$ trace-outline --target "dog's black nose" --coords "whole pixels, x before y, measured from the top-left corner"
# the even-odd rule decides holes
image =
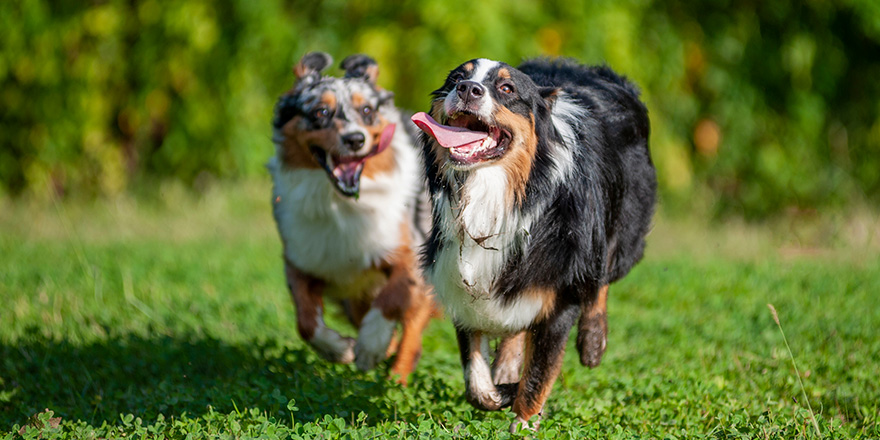
[[[456,87],[458,97],[463,101],[467,101],[471,99],[476,100],[480,99],[484,95],[486,91],[482,84],[474,81],[461,81]]]
[[[356,151],[362,148],[365,142],[365,137],[363,133],[358,132],[342,135],[342,140],[345,145],[352,151]]]

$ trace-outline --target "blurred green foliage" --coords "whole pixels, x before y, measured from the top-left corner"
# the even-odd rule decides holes
[[[268,130],[274,101],[292,82],[290,67],[305,51],[326,50],[338,60],[356,51],[370,54],[381,63],[380,84],[396,92],[398,105],[416,110],[427,108],[428,95],[454,66],[476,56],[516,63],[525,58],[542,55],[572,56],[586,63],[605,63],[639,83],[653,119],[652,148],[666,204],[685,208],[697,194],[712,194],[716,211],[758,217],[794,207],[800,209],[838,205],[851,199],[876,200],[880,190],[880,6],[876,0],[802,1],[650,0],[466,1],[457,0],[367,1],[124,0],[90,1],[7,0],[0,7],[0,192],[115,194],[146,178],[175,178],[194,184],[217,177],[261,175],[263,163],[273,151]]]

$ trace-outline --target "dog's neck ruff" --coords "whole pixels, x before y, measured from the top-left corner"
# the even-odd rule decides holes
[[[523,252],[528,239],[532,218],[510,204],[506,189],[508,178],[502,167],[492,165],[469,171],[465,180],[450,198],[445,192],[436,193],[435,204],[439,207],[440,221],[438,226],[444,245],[428,275],[452,318],[461,325],[492,333],[501,333],[524,328],[540,310],[540,303],[527,299],[505,305],[496,295],[496,282],[512,255]]]

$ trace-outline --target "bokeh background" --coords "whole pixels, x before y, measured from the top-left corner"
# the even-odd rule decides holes
[[[263,178],[263,165],[273,151],[268,130],[275,98],[292,84],[291,66],[306,51],[323,50],[339,59],[360,51],[380,61],[380,84],[396,93],[397,105],[414,110],[425,109],[430,91],[439,86],[449,69],[470,58],[486,57],[516,64],[524,58],[545,55],[570,56],[589,64],[606,63],[639,84],[651,113],[653,157],[659,171],[664,209],[686,211],[698,203],[710,216],[758,219],[778,214],[876,203],[880,195],[880,2],[873,0],[652,1],[648,0],[479,1],[441,0],[398,1],[160,0],[65,1],[5,0],[0,7],[0,196],[41,198],[59,196],[109,197],[168,178],[198,189],[219,180]]]
[[[384,382],[387,366],[363,374],[351,366],[325,364],[296,334],[295,314],[284,280],[282,246],[271,213],[271,181],[263,165],[274,152],[270,134],[274,101],[293,84],[292,66],[306,51],[327,51],[338,62],[351,53],[368,53],[380,62],[379,84],[395,92],[398,106],[421,111],[451,68],[476,56],[516,63],[533,56],[569,56],[589,64],[606,63],[640,85],[652,119],[651,151],[660,177],[661,199],[643,263],[611,290],[609,347],[600,369],[581,369],[572,343],[538,438],[813,438],[810,417],[814,413],[827,438],[880,439],[879,337],[880,237],[880,0],[369,0],[0,0],[0,438],[10,438],[26,423],[33,427],[20,437],[52,439],[193,437],[338,438],[505,438],[510,414],[475,412],[464,400],[454,331],[448,320],[433,320],[424,339],[425,351],[412,387],[403,389]],[[339,307],[327,301],[327,325],[354,336]]]

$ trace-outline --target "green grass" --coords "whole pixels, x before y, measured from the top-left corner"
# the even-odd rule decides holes
[[[408,389],[384,380],[389,364],[370,372],[322,362],[296,336],[294,310],[285,290],[278,242],[269,211],[268,190],[265,184],[223,185],[197,198],[172,185],[134,199],[42,205],[0,202],[0,439],[177,438],[520,438],[507,433],[510,412],[477,412],[465,402],[454,334],[447,320],[434,320],[427,331],[423,357]],[[766,305],[775,305],[823,438],[880,438],[880,300],[880,258],[868,247],[851,253],[843,246],[788,252],[789,241],[746,225],[717,228],[661,219],[651,236],[649,256],[624,280],[612,287],[609,302],[609,347],[601,366],[593,371],[579,366],[572,344],[548,405],[549,414],[536,438],[817,438],[782,336]],[[354,332],[337,317],[330,320],[349,334]]]

